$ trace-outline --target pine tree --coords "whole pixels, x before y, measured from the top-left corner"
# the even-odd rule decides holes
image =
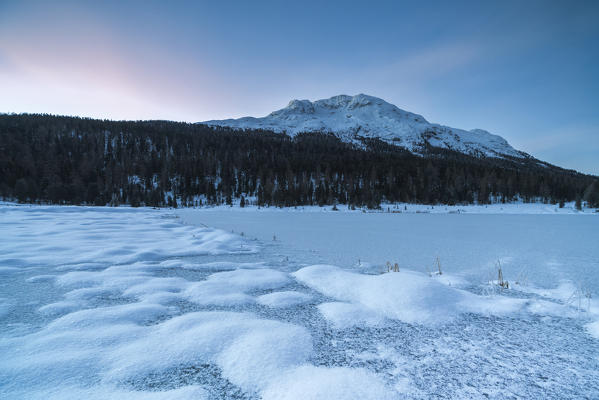
[[[374,139],[365,140],[362,147],[344,143],[332,135],[315,133],[301,134],[294,137],[263,131],[238,131],[201,125],[158,121],[108,121],[41,115],[0,115],[0,196],[21,201],[41,201],[59,204],[143,204],[156,207],[175,204],[177,198],[183,206],[192,204],[192,199],[202,197],[202,204],[232,204],[234,198],[257,197],[257,204],[282,206],[345,204],[378,208],[380,202],[473,203],[477,195],[480,202],[511,201],[517,196],[527,201],[543,198],[546,202],[573,201],[577,194],[584,193],[583,200],[590,206],[597,205],[597,178],[554,167],[540,167],[534,160],[513,162],[507,159],[481,158],[429,147],[423,158]],[[164,192],[171,194],[172,199],[165,199]]]
[[[583,197],[584,201],[586,201],[588,206],[591,207],[599,207],[599,185],[598,181],[593,181],[586,189]]]

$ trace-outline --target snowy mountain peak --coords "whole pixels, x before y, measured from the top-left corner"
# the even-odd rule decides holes
[[[294,112],[313,113],[314,111],[314,107],[312,103],[308,100],[292,100],[285,109],[279,111],[289,110],[293,110]],[[272,112],[271,115],[275,114],[277,112]]]
[[[246,117],[238,119],[216,120],[202,122],[207,125],[224,126],[240,129],[263,129],[280,133],[284,132],[292,136],[304,132],[326,132],[333,133],[343,141],[360,144],[362,138],[376,138],[403,148],[420,155],[427,145],[454,150],[468,154],[496,157],[522,157],[526,155],[514,149],[505,139],[481,129],[465,130],[429,123],[423,116],[403,110],[379,98],[363,94],[353,96],[341,95],[316,101],[304,100],[293,100],[285,107],[261,118]]]

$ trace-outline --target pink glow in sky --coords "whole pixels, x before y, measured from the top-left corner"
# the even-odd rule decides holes
[[[599,3],[582,1],[572,3],[540,1],[468,2],[430,2],[423,6],[413,2],[383,1],[370,3],[326,2],[280,2],[116,1],[0,1],[0,112],[45,113],[115,119],[166,119],[192,122],[246,116],[263,116],[284,106],[293,98],[316,100],[342,94],[368,93],[426,117],[430,121],[466,129],[482,128],[505,137],[513,146],[553,164],[599,174],[599,45]]]

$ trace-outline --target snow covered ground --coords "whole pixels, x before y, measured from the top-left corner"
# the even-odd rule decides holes
[[[471,215],[408,213],[283,212],[276,210],[161,210],[120,208],[17,206],[4,205],[0,211],[0,398],[21,399],[225,399],[332,399],[471,398],[595,398],[599,396],[599,219],[590,215]],[[490,281],[496,279],[495,262],[499,260],[511,289],[502,289]],[[386,260],[398,264],[400,272],[387,272]],[[436,256],[441,260],[443,275],[434,274]]]
[[[180,210],[176,213],[189,223],[201,224],[239,233],[280,247],[278,252],[304,264],[330,264],[346,267],[355,267],[359,264],[362,271],[370,264],[383,270],[386,262],[398,263],[401,268],[424,272],[435,269],[438,256],[444,271],[462,276],[472,283],[483,283],[496,278],[497,272],[496,263],[500,261],[505,277],[510,281],[523,281],[549,288],[557,286],[564,280],[587,285],[599,292],[599,214],[589,209],[577,213],[573,206],[560,209],[556,206],[540,204],[517,205],[468,206],[468,207],[464,213],[453,213],[454,207],[417,205],[399,206],[400,213],[372,212],[351,211],[341,207],[339,212],[331,211],[331,207],[310,207],[294,209],[222,207]],[[560,211],[553,212],[551,206]]]

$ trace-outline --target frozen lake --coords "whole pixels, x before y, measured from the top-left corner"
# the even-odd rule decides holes
[[[184,221],[211,226],[244,234],[268,243],[275,237],[282,253],[293,254],[294,259],[307,264],[324,263],[348,267],[354,267],[358,262],[383,265],[388,261],[409,269],[425,272],[427,267],[433,270],[436,257],[439,257],[444,271],[461,275],[476,283],[487,281],[496,274],[496,262],[500,261],[507,280],[525,280],[540,287],[552,288],[565,280],[586,285],[599,295],[599,217],[590,215],[502,214],[349,213],[345,212],[302,212],[271,210],[250,211],[226,209],[188,210],[178,211]]]
[[[598,219],[591,215],[376,214],[258,210],[163,210],[118,208],[14,206],[0,206],[0,399],[147,399],[151,400],[224,399],[414,399],[599,398]],[[504,290],[494,282],[498,259],[512,285]],[[442,261],[443,275],[429,274],[436,256]],[[399,263],[400,272],[386,272],[385,262]]]

